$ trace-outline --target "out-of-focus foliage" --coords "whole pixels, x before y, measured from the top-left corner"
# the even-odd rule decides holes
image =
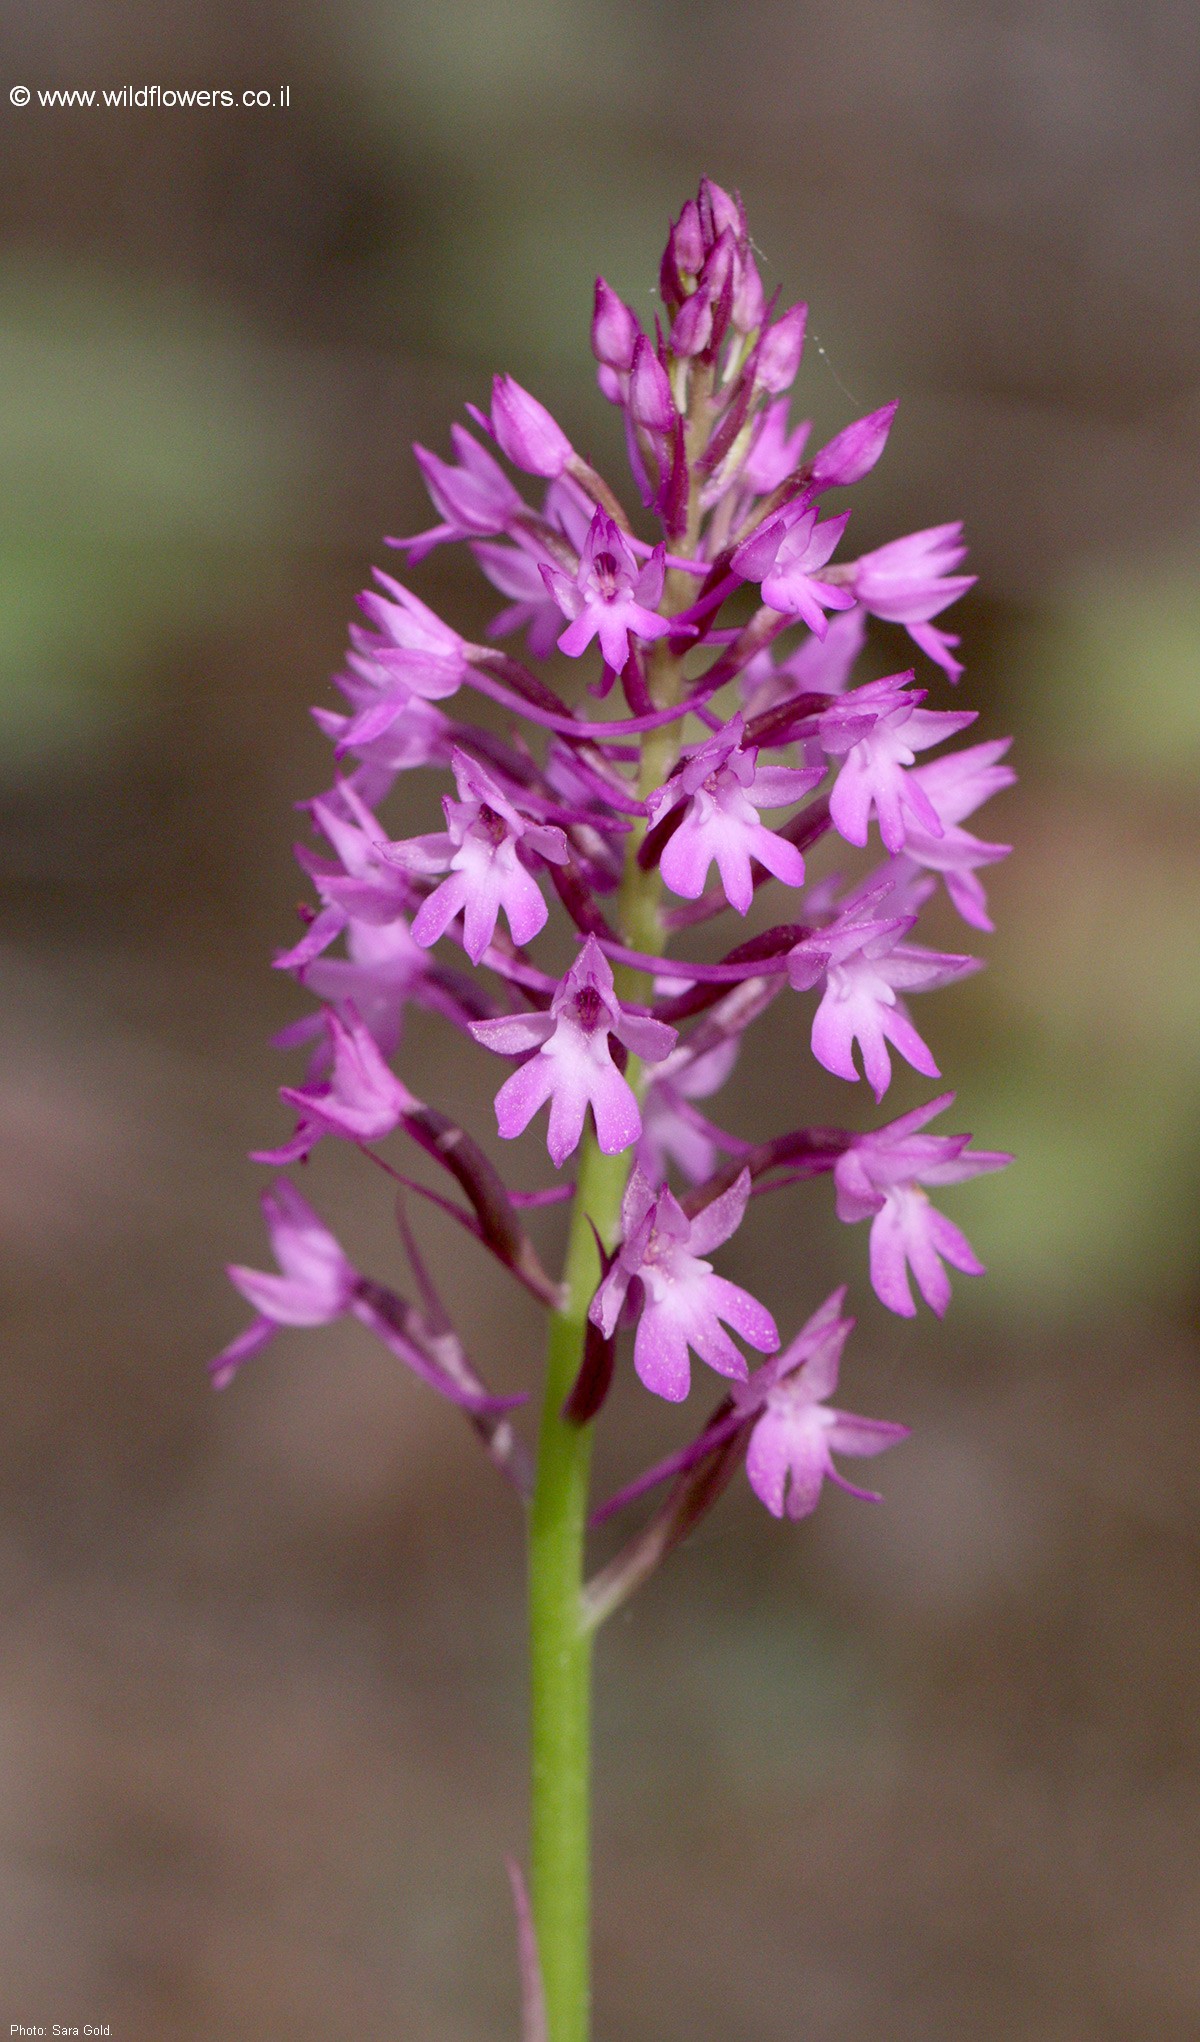
[[[634,121],[652,97],[665,55],[661,25],[653,13],[622,0],[516,0],[499,10],[484,0],[450,0],[433,11],[412,0],[393,6],[369,0],[349,14],[340,54],[375,117],[393,133],[441,162],[487,159],[529,123],[550,136],[573,119],[593,121],[606,113],[620,121]],[[607,204],[610,163],[592,169],[598,216]],[[636,44],[640,61],[631,65],[630,51]]]
[[[0,760],[10,773],[49,753],[93,748],[136,703],[151,647],[226,616],[243,606],[269,566],[269,552],[296,531],[294,488],[305,456],[297,421],[237,319],[215,317],[192,293],[154,290],[88,264],[37,262],[10,255],[0,269],[0,489],[7,508],[0,540]]]
[[[1021,854],[1001,885],[1001,924],[987,985],[971,989],[977,1086],[992,1129],[1002,1128],[1019,1161],[1006,1181],[978,1185],[973,1205],[988,1243],[995,1307],[1003,1298],[1029,1312],[1088,1318],[1134,1300],[1146,1306],[1186,1289],[1196,1262],[1195,1216],[1200,1185],[1200,854],[1195,825],[1200,806],[1200,568],[1179,560],[1169,572],[1113,566],[1082,577],[1012,639],[1003,658],[1022,729],[1027,798],[1011,819]]]
[[[1144,790],[1148,812],[1177,796],[1200,798],[1200,543],[1192,554],[1173,549],[1166,561],[1112,562],[1081,574],[1070,592],[1050,602],[1041,624],[1029,632],[1021,648],[1019,686],[1028,691],[1033,733],[1062,765],[1075,772],[1102,769]]]

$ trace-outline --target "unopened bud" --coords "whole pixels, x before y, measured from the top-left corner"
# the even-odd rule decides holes
[[[677,416],[668,377],[646,336],[640,335],[635,348],[629,390],[629,408],[636,423],[652,433],[662,434],[671,431]]]
[[[757,382],[774,396],[786,391],[792,383],[799,367],[803,346],[808,306],[802,303],[793,306],[762,336],[757,356]]]
[[[660,266],[660,294],[668,310],[675,311],[689,294],[703,265],[705,250],[698,209],[695,201],[688,201],[670,230]]]
[[[753,255],[748,249],[739,255],[733,301],[732,322],[738,332],[744,335],[754,332],[761,324],[764,311],[764,290]]]
[[[897,407],[893,401],[844,428],[814,458],[810,471],[811,487],[821,490],[852,484],[864,478],[876,464],[882,454]]]
[[[745,242],[747,233],[747,225],[744,207],[738,196],[732,196],[716,183],[704,176],[699,187],[699,214],[705,246],[710,249],[723,233],[729,232],[736,242]]]
[[[560,477],[573,457],[571,443],[546,408],[510,376],[498,376],[494,379],[491,415],[491,426],[500,447],[514,465],[529,473],[552,479]]]
[[[592,349],[597,361],[613,370],[627,372],[631,366],[640,331],[636,316],[611,288],[602,277],[597,277],[595,287],[594,310],[591,331]]]
[[[672,352],[679,356],[692,356],[700,353],[710,344],[713,329],[712,306],[707,287],[703,287],[691,297],[685,300],[672,325],[670,344]]]
[[[669,243],[676,264],[682,276],[695,278],[698,274],[704,261],[705,247],[698,207],[694,201],[687,201],[683,207],[678,221],[672,227]]]

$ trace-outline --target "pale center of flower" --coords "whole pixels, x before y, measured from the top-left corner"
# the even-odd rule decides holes
[[[655,1227],[645,1250],[641,1273],[654,1295],[661,1298],[668,1287],[683,1278],[703,1278],[711,1273],[711,1264],[692,1256],[678,1239],[665,1230]]]

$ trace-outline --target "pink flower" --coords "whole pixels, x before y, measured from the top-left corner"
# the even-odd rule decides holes
[[[728,1324],[759,1352],[773,1352],[780,1340],[771,1315],[746,1291],[715,1274],[703,1255],[730,1238],[742,1220],[751,1189],[749,1171],[690,1221],[665,1185],[656,1193],[636,1166],[623,1200],[622,1241],[616,1259],[598,1289],[588,1315],[606,1337],[612,1337],[632,1278],[641,1280],[643,1300],[634,1347],[634,1367],[647,1389],[671,1402],[683,1401],[690,1387],[689,1348],[720,1374],[743,1382],[748,1375],[746,1360],[725,1329]]]
[[[684,358],[700,354],[719,343],[719,334],[714,341],[714,279],[705,277],[692,296],[685,299],[671,327],[670,346],[673,354]]]
[[[730,321],[735,331],[743,337],[753,334],[761,326],[765,309],[765,291],[744,229],[733,270]]]
[[[277,1149],[254,1152],[253,1160],[282,1165],[305,1157],[325,1134],[361,1143],[379,1140],[393,1130],[406,1113],[417,1110],[420,1104],[390,1070],[370,1032],[351,1006],[347,1006],[345,1018],[332,1010],[325,1010],[333,1060],[328,1081],[303,1088],[281,1087],[280,1097],[296,1108],[301,1118],[293,1140]]]
[[[672,431],[678,415],[672,395],[669,379],[648,338],[643,334],[638,336],[633,356],[628,389],[628,406],[634,421],[645,430],[656,436],[662,436]]]
[[[593,936],[586,939],[578,958],[559,985],[548,1012],[472,1022],[469,1031],[482,1045],[504,1056],[536,1051],[502,1086],[495,1101],[499,1134],[506,1140],[521,1135],[544,1102],[551,1101],[547,1147],[557,1168],[580,1141],[589,1103],[592,1108],[599,1146],[604,1154],[620,1153],[638,1140],[642,1127],[636,1096],[612,1058],[610,1036],[647,1063],[666,1058],[678,1037],[674,1028],[627,1011],[616,997],[611,967]]]
[[[976,576],[955,575],[951,572],[965,557],[961,520],[922,530],[861,556],[855,568],[854,593],[869,611],[882,619],[903,624],[909,635],[955,682],[964,670],[951,654],[959,639],[936,628],[929,621],[973,586]]]
[[[630,634],[652,641],[668,634],[671,624],[654,610],[662,595],[665,547],[658,546],[640,570],[615,523],[601,507],[596,509],[582,551],[579,569],[574,579],[550,565],[542,568],[543,579],[563,614],[572,620],[557,641],[562,652],[578,658],[597,635],[605,662],[618,673],[628,661]]]
[[[699,216],[704,248],[710,251],[719,236],[728,234],[738,246],[747,245],[747,218],[744,204],[738,194],[731,194],[705,175],[701,180],[698,195]]]
[[[602,278],[596,278],[591,338],[592,349],[599,366],[598,378],[602,392],[613,403],[623,403],[628,389],[628,379],[641,329],[635,314]]]
[[[416,894],[409,872],[418,861],[413,857],[404,864],[403,847],[390,844],[380,824],[349,782],[338,781],[328,795],[308,803],[312,817],[341,859],[340,867],[320,858],[306,845],[296,845],[297,860],[311,877],[324,905],[297,944],[275,958],[275,969],[296,971],[302,977],[351,920],[376,926],[387,925],[413,905]]]
[[[936,712],[919,707],[924,693],[902,687],[909,675],[890,676],[848,693],[818,724],[821,744],[831,756],[846,755],[830,798],[830,814],[837,831],[849,844],[866,846],[870,816],[874,808],[885,847],[894,854],[903,850],[910,825],[936,838],[943,834],[942,820],[919,779],[905,772],[917,752],[942,741],[975,721],[975,712]],[[864,731],[855,721],[858,716],[871,719]]]
[[[420,1378],[453,1403],[478,1414],[499,1413],[525,1401],[523,1397],[493,1397],[460,1361],[454,1369],[446,1367],[446,1346],[411,1306],[363,1277],[347,1260],[337,1241],[287,1179],[280,1179],[263,1195],[262,1203],[273,1250],[282,1274],[262,1272],[239,1265],[228,1266],[231,1281],[256,1310],[256,1320],[209,1364],[214,1388],[226,1388],[244,1360],[263,1349],[281,1326],[307,1327],[326,1324],[348,1314],[359,1320]]]
[[[461,426],[451,426],[451,435],[459,461],[457,467],[447,463],[417,443],[413,450],[432,502],[444,522],[412,538],[388,542],[406,550],[410,561],[415,564],[439,544],[475,537],[486,537],[505,530],[511,518],[525,508],[521,497],[492,456]]]
[[[788,433],[788,400],[781,397],[762,413],[740,474],[740,482],[754,494],[768,495],[796,471],[812,426],[804,420]]]
[[[993,794],[1016,781],[1012,768],[999,763],[1012,740],[994,740],[947,755],[914,769],[911,778],[929,800],[943,826],[940,837],[914,826],[906,827],[904,857],[918,867],[942,874],[948,895],[965,921],[986,932],[992,930],[984,889],[976,874],[977,868],[1006,858],[1011,846],[985,842],[957,825]]]
[[[359,1015],[385,1057],[394,1053],[400,1041],[404,1008],[410,999],[441,1006],[441,1001],[428,1001],[429,958],[414,942],[406,917],[398,915],[381,926],[351,919],[346,930],[347,957],[319,957],[302,972],[302,984],[317,997],[335,1007],[345,1017],[351,1008]],[[323,1024],[315,1014],[303,1025],[307,1034]]]
[[[906,1273],[910,1267],[922,1296],[939,1317],[944,1314],[951,1295],[943,1260],[966,1274],[983,1274],[983,1267],[963,1233],[932,1206],[922,1186],[954,1183],[1005,1167],[1013,1158],[1003,1152],[966,1152],[971,1136],[937,1137],[919,1131],[953,1102],[954,1093],[948,1093],[874,1132],[857,1137],[833,1167],[838,1217],[849,1224],[871,1218],[870,1263],[872,1285],[884,1305],[901,1316],[912,1317],[916,1311]]]
[[[848,512],[819,524],[817,509],[801,498],[763,525],[738,547],[732,558],[733,571],[749,581],[761,582],[763,602],[782,613],[801,617],[818,638],[824,638],[827,628],[826,611],[851,609],[856,598],[848,588],[818,579],[815,572],[829,560],[848,522]]]
[[[789,886],[803,885],[805,867],[802,855],[790,842],[765,828],[756,810],[779,807],[797,800],[823,777],[823,769],[758,768],[755,748],[741,749],[742,718],[738,714],[723,730],[688,751],[681,767],[649,801],[650,820],[655,824],[677,804],[686,804],[683,818],[661,853],[663,881],[679,896],[693,900],[703,893],[711,863],[716,860],[727,899],[739,913],[746,914],[753,897],[752,858]]]
[[[377,781],[381,794],[389,790],[399,772],[443,762],[448,753],[449,720],[434,705],[393,680],[369,657],[352,651],[347,655],[346,670],[334,679],[355,708],[356,717],[349,717],[317,705],[311,712],[320,729],[334,742],[336,756],[352,753],[371,769],[369,777]],[[382,729],[372,737],[356,738],[351,734],[358,713],[377,707],[384,698],[388,712]]]
[[[493,937],[499,913],[503,908],[515,943],[528,943],[544,926],[549,912],[537,883],[521,861],[520,852],[535,853],[561,866],[570,856],[562,829],[532,823],[512,804],[484,768],[457,748],[451,758],[460,800],[443,799],[448,834],[415,839],[412,845],[429,862],[449,866],[450,875],[422,904],[413,922],[413,940],[424,949],[437,941],[461,911],[464,920],[463,943],[471,962],[478,964]]]
[[[312,817],[339,857],[342,870],[320,865],[306,853],[302,858],[326,907],[343,922],[348,919],[380,926],[390,923],[415,900],[411,871],[426,869],[426,862],[417,855],[405,856],[405,846],[392,844],[374,814],[346,782],[338,782],[330,795],[316,798],[310,805]],[[316,923],[306,939],[291,952],[275,961],[280,968],[304,966],[315,953]]]
[[[671,332],[671,349],[677,355],[691,355],[719,347],[730,324],[742,336],[758,330],[764,317],[764,293],[750,244],[744,207],[740,200],[704,178],[697,201],[685,205],[670,234],[660,270],[660,291],[668,310],[676,315]]]
[[[746,1460],[747,1477],[754,1492],[774,1516],[799,1520],[815,1510],[826,1477],[862,1500],[882,1501],[878,1493],[852,1485],[840,1473],[831,1458],[834,1452],[872,1457],[909,1435],[907,1426],[863,1418],[827,1407],[826,1400],[837,1388],[841,1352],[855,1321],[841,1317],[845,1288],[834,1292],[785,1349],[754,1374],[745,1388],[734,1391],[735,1410],[763,1408],[750,1438]]]
[[[477,561],[491,584],[512,601],[488,625],[489,636],[502,637],[523,627],[527,628],[529,649],[538,658],[549,657],[561,626],[561,611],[546,587],[541,568],[555,564],[533,533],[517,529],[517,546],[480,541],[471,547]],[[594,507],[569,476],[549,483],[543,512],[547,522],[565,535],[576,553],[584,546]]]
[[[386,594],[371,590],[361,592],[358,603],[380,635],[374,636],[352,626],[350,636],[354,647],[378,663],[393,681],[401,681],[408,692],[431,700],[445,698],[457,691],[467,667],[465,642],[458,634],[393,577],[376,568],[374,576]],[[352,735],[361,739],[365,718],[356,719]]]
[[[792,306],[764,332],[756,350],[755,382],[773,396],[778,396],[791,387],[799,368],[803,348],[808,307],[802,303]]]
[[[499,639],[523,628],[527,629],[529,650],[538,659],[549,657],[561,626],[561,612],[547,592],[537,556],[510,545],[481,542],[472,547],[476,560],[493,586],[510,601],[488,624],[488,636]]]
[[[901,941],[916,920],[915,916],[872,919],[860,904],[819,934],[800,941],[788,954],[788,977],[795,990],[806,990],[825,976],[825,990],[812,1025],[812,1051],[818,1062],[834,1074],[854,1082],[858,1077],[853,1051],[856,1040],[861,1047],[864,1071],[878,1101],[890,1085],[891,1065],[887,1044],[890,1040],[914,1069],[932,1078],[941,1075],[929,1051],[913,1025],[897,993],[935,989],[978,969],[978,961],[968,956],[939,953]]]
[[[722,1148],[736,1153],[744,1146],[714,1127],[691,1102],[711,1096],[725,1083],[737,1058],[741,1040],[732,1035],[696,1056],[688,1045],[681,1046],[656,1067],[646,1088],[641,1107],[643,1127],[637,1158],[638,1167],[651,1182],[664,1182],[669,1161],[674,1161],[691,1184],[701,1183],[713,1173]]]
[[[282,1274],[268,1274],[238,1265],[228,1266],[230,1279],[258,1314],[252,1325],[225,1348],[209,1365],[214,1387],[226,1387],[243,1361],[262,1349],[281,1326],[314,1326],[329,1323],[350,1310],[359,1277],[333,1236],[302,1197],[286,1179],[279,1180],[261,1197],[272,1246]]]

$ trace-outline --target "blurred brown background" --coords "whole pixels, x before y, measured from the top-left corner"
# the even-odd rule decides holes
[[[765,1204],[729,1264],[792,1326],[845,1277],[862,1312],[844,1376],[846,1404],[916,1428],[883,1468],[884,1511],[830,1493],[811,1526],[777,1528],[738,1484],[700,1538],[604,1639],[599,1659],[598,2034],[602,2042],[1184,2042],[1200,2033],[1197,1146],[1200,845],[1200,15],[1182,0],[698,5],[576,0],[93,5],[4,8],[0,97],[0,886],[5,914],[0,1119],[4,1355],[0,1467],[0,2022],[103,2021],[126,2042],[491,2041],[516,2035],[515,1960],[501,1852],[522,1847],[521,1539],[513,1508],[461,1429],[352,1327],[283,1340],[218,1400],[202,1365],[245,1319],[220,1264],[265,1259],[248,1148],[283,1134],[269,1034],[300,1006],[268,961],[294,929],[293,801],[327,783],[328,756],[310,723],[380,538],[422,518],[411,456],[504,366],[538,389],[598,458],[615,452],[614,421],[593,387],[585,333],[597,268],[647,312],[663,228],[704,169],[744,192],[768,279],[813,308],[799,403],[825,429],[899,394],[893,444],[854,513],[859,545],[962,513],[982,583],[960,614],[980,736],[1017,732],[1022,785],[983,819],[1019,853],[996,877],[988,973],[926,1009],[931,1041],[960,1097],[951,1122],[1021,1160],[952,1201],[991,1272],[958,1285],[947,1323],[901,1324],[866,1301],[865,1231],[838,1228],[821,1184]],[[423,1223],[474,1348],[520,1378],[536,1327],[434,1223]],[[291,86],[287,111],[41,110],[39,87]],[[727,1116],[752,1131],[789,1102],[871,1119],[870,1104],[809,1083],[802,1037],[778,1024]],[[385,1197],[352,1156],[320,1155],[313,1193],[372,1269],[400,1277]],[[494,1076],[416,1019],[404,1073],[487,1127]],[[623,1396],[602,1454],[610,1480],[676,1426]],[[439,555],[417,584],[474,622],[484,599]],[[425,780],[411,822],[434,826]]]

